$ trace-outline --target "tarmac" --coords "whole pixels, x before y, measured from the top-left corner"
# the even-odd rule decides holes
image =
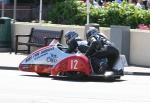
[[[28,55],[22,54],[18,54],[18,53],[16,54],[12,52],[13,53],[5,52],[0,52],[0,69],[11,70],[18,70],[19,65],[23,59],[24,60],[27,56]],[[141,75],[148,76],[146,75],[150,76],[150,67],[135,66],[132,66],[130,65],[124,68],[125,74],[126,75]]]

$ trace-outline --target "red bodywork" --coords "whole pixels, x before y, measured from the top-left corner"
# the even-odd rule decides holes
[[[89,63],[88,59],[85,55],[81,54],[77,54],[70,56],[64,59],[58,63],[55,67],[51,69],[51,73],[52,75],[56,75],[60,72],[76,71],[83,73],[86,75],[90,75],[91,71],[91,67]]]
[[[55,76],[56,75],[60,72],[66,72],[77,71],[85,74],[86,75],[91,75],[89,74],[93,71],[91,71],[91,67],[88,59],[85,55],[81,54],[73,54],[65,58],[55,65],[54,66],[42,64],[20,64],[19,66],[19,70],[24,71],[30,72],[41,73],[47,73]]]
[[[52,67],[53,66],[42,64],[20,64],[19,66],[19,70],[24,71],[30,72],[41,73],[46,73],[50,74],[51,71],[50,71]]]

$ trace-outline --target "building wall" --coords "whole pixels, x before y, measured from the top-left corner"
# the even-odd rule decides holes
[[[0,0],[0,4],[2,1],[4,1],[4,3],[9,3],[9,0],[4,0]]]
[[[150,66],[150,30],[133,30],[133,29],[129,31],[131,31],[130,40],[131,38],[130,45],[130,63],[132,64],[146,66]]]

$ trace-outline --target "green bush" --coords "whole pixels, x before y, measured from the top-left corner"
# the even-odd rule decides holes
[[[95,7],[92,5],[91,4],[90,11],[90,22],[92,23],[96,23],[100,24],[100,26],[104,27],[108,27],[111,25],[120,25],[129,26],[132,28],[136,28],[138,24],[150,24],[150,10],[146,10],[138,8],[133,4],[129,4],[124,1],[120,4],[115,2],[109,3],[104,7]],[[84,2],[80,2],[77,0],[66,0],[63,2],[56,3],[56,5],[54,5],[53,9],[49,11],[49,21],[52,21],[52,23],[65,24],[86,25],[86,5]]]
[[[68,24],[74,24],[83,25],[85,23],[86,19],[86,7],[85,3],[79,2],[76,0],[67,0],[63,2],[56,3],[56,5],[54,5],[52,11],[51,9],[49,13],[48,17],[49,15],[49,20],[53,22],[52,23]]]

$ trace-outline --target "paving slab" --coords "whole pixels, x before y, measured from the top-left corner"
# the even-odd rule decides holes
[[[2,53],[4,52],[0,53],[0,67],[3,68],[1,67],[6,68],[8,67],[9,68],[18,68],[19,65],[22,60],[26,57],[28,56],[23,54],[7,53]]]

